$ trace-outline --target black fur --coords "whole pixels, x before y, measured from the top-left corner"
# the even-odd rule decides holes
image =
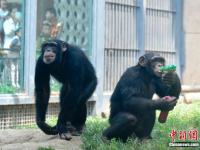
[[[154,54],[148,58],[145,58],[147,62],[146,66],[137,65],[133,67],[128,68],[119,81],[111,97],[110,114],[109,120],[110,126],[103,133],[104,137],[109,140],[113,138],[118,138],[124,141],[126,141],[128,137],[135,136],[142,139],[147,138],[151,138],[151,132],[153,128],[155,121],[155,109],[173,109],[168,107],[163,100],[153,101],[152,98],[154,93],[157,93],[161,98],[168,95],[178,97],[180,93],[181,89],[181,85],[178,76],[175,77],[175,83],[169,87],[164,84],[161,78],[152,75],[152,68],[150,68],[151,58],[156,54]],[[149,56],[147,53],[145,56]],[[160,59],[156,61],[161,61]]]
[[[39,58],[36,65],[35,78],[35,86],[36,108],[36,122],[38,126],[44,133],[52,135],[60,133],[68,132],[67,125],[66,127],[67,122],[71,122],[74,127],[77,128],[84,126],[86,119],[86,115],[87,111],[86,104],[87,101],[94,91],[97,84],[97,80],[96,76],[95,71],[92,65],[81,49],[75,46],[70,45],[60,40],[53,40],[43,44],[41,56]],[[50,93],[50,87],[49,83],[50,79],[50,76],[52,76],[62,84],[62,87],[60,93],[60,107],[61,109],[58,118],[57,126],[51,127],[45,123],[45,117],[48,105]],[[57,52],[56,59],[54,63],[50,64],[44,64],[43,59],[44,49],[46,45],[56,46],[58,51]],[[67,48],[67,51],[62,52],[61,48],[64,43]]]

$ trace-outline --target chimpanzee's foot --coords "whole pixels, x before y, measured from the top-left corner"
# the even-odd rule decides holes
[[[80,132],[76,130],[75,130],[71,132],[72,136],[80,136],[82,132]]]
[[[67,129],[71,134],[73,136],[80,136],[80,134],[78,133],[76,128],[69,122],[67,122],[67,126],[66,124]]]
[[[71,129],[69,131],[71,132],[72,136],[80,136],[83,132],[85,125],[81,125],[83,126],[74,126],[76,127],[72,126],[70,126],[72,127],[68,129]]]
[[[73,127],[69,128],[68,129],[72,136],[80,136],[81,134],[79,131],[78,132],[76,128],[72,126]]]
[[[80,134],[82,134],[85,128],[85,125],[77,127],[76,128],[77,132]]]
[[[59,133],[60,139],[67,140],[71,140],[72,138],[72,136],[70,132],[65,132],[67,133]]]
[[[69,130],[68,131],[68,126],[62,124],[58,124],[60,125],[57,125],[58,130],[60,138],[60,139],[67,140],[71,140],[72,138],[72,136]]]
[[[84,127],[85,126],[78,126],[80,127],[76,127],[74,128],[76,129],[71,132],[72,136],[79,136],[83,133]]]

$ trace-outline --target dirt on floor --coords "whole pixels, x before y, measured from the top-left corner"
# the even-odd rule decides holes
[[[58,135],[54,136],[48,135],[46,135],[41,131],[37,129],[16,129],[18,130],[12,129],[8,129],[10,130],[4,130],[0,131],[0,150],[37,150],[42,147],[45,148],[49,148],[49,147],[56,150],[79,150],[81,149],[80,146],[82,143],[80,137],[73,137],[71,141],[61,140]]]

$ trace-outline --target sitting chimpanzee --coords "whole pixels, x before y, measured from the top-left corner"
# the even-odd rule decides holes
[[[73,134],[81,133],[82,130],[85,124],[87,112],[86,103],[89,98],[95,90],[97,84],[97,80],[95,71],[92,65],[82,50],[75,46],[70,45],[60,40],[51,40],[45,42],[42,46],[41,56],[39,58],[36,65],[35,80],[36,111],[36,122],[39,128],[44,132],[51,135],[59,134],[61,139],[71,140]],[[47,109],[50,93],[50,76],[52,76],[62,84],[60,95],[60,111],[57,122],[56,126],[52,127],[45,123],[45,117]]]
[[[168,111],[173,109],[176,104],[178,98],[181,90],[181,86],[180,81],[176,73],[172,72],[164,74],[160,71],[160,67],[165,64],[165,59],[159,55],[154,53],[147,53],[139,58],[139,62],[136,66],[128,68],[126,72],[122,76],[117,85],[111,97],[111,108],[109,120],[110,126],[103,133],[103,139],[109,140],[113,138],[119,139],[125,142],[128,137],[137,137],[140,139],[146,139],[151,138],[151,132],[153,128],[155,121],[155,110],[164,110]],[[172,96],[172,102],[166,101],[162,98],[156,100],[152,100],[153,94],[156,93],[160,97],[168,96]]]

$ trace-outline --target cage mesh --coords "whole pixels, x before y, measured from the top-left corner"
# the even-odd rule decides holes
[[[24,104],[22,105],[6,105],[0,106],[0,129],[16,128],[20,128],[22,126],[35,124],[35,105],[33,104]],[[50,103],[48,107],[48,111],[46,117],[48,118],[55,117],[58,115],[59,109],[59,104],[57,103]],[[87,115],[93,115],[94,113],[94,111],[95,101],[89,101],[87,104]]]

